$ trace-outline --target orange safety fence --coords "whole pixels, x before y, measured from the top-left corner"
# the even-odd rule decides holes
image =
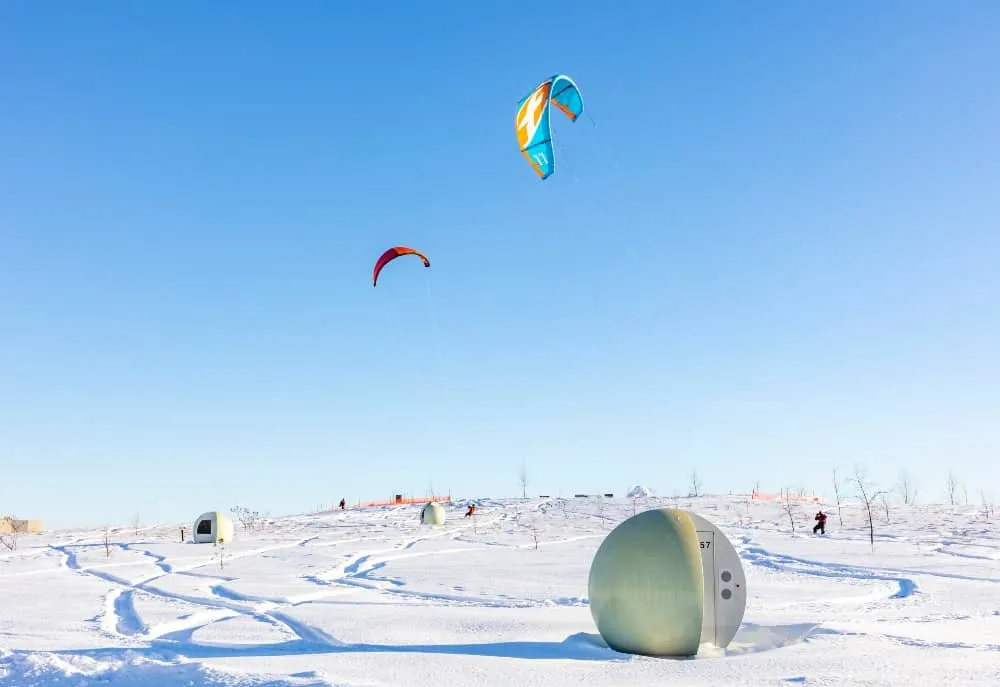
[[[789,494],[766,494],[754,490],[751,495],[752,500],[767,501],[782,501],[787,499],[788,501],[812,503],[819,503],[821,499],[816,496],[795,495]]]
[[[393,499],[382,501],[373,501],[358,504],[363,507],[375,507],[397,505],[423,504],[433,501],[441,503],[441,502],[451,502],[451,495],[445,496],[413,497],[405,497],[401,495],[396,495]]]

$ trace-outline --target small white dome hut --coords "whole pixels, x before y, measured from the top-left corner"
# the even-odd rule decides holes
[[[428,525],[442,525],[445,521],[445,512],[443,508],[439,503],[431,501],[426,504],[422,510],[420,518],[421,524]]]
[[[692,656],[698,653],[704,617],[704,580],[699,535],[694,519],[686,511],[666,508],[642,512],[623,521],[607,536],[598,548],[591,565],[588,586],[590,610],[599,632],[610,647],[620,652],[652,656]]]
[[[195,543],[215,543],[220,541],[227,543],[232,541],[234,533],[233,523],[231,519],[223,513],[215,511],[204,513],[195,520],[192,532],[192,536]]]

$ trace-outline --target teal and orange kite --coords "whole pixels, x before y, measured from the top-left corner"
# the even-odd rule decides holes
[[[582,96],[576,83],[568,76],[560,74],[551,77],[540,84],[519,101],[515,117],[515,129],[521,153],[526,158],[540,178],[544,180],[554,172],[554,162],[550,116],[550,105],[554,105],[560,110],[573,122],[582,114],[584,107]]]

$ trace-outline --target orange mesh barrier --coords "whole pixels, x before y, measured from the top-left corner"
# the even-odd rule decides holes
[[[795,502],[820,503],[820,498],[816,496],[803,496],[779,494],[769,494],[753,491],[751,495],[752,500],[767,501],[782,501],[787,500]]]
[[[423,504],[432,501],[441,503],[451,501],[451,496],[409,497],[398,496],[390,500],[365,502],[358,504],[363,507],[375,507],[397,505]]]

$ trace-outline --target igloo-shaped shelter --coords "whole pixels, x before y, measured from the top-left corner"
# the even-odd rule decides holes
[[[420,516],[420,523],[426,525],[442,525],[445,521],[445,512],[442,506],[438,502],[431,501],[426,504],[422,510]]]
[[[624,653],[658,656],[692,656],[698,651],[702,629],[704,606],[704,582],[697,529],[693,520],[687,512],[677,509],[658,509],[642,512],[623,521],[608,534],[596,552],[590,568],[588,591],[591,613],[600,634],[611,648]]]
[[[194,543],[216,543],[220,541],[227,543],[232,541],[234,531],[232,519],[221,512],[214,511],[204,513],[195,520],[192,531],[192,535]]]
[[[588,586],[591,613],[600,633],[611,648],[628,653],[658,656],[694,656],[704,641],[723,649],[732,641],[741,624],[747,600],[746,581],[738,553],[722,532],[703,517],[680,509],[664,508],[639,513],[619,524],[603,541],[593,558]]]
[[[648,487],[641,485],[637,485],[628,491],[627,496],[629,498],[646,498],[651,497],[654,495],[652,490]]]

